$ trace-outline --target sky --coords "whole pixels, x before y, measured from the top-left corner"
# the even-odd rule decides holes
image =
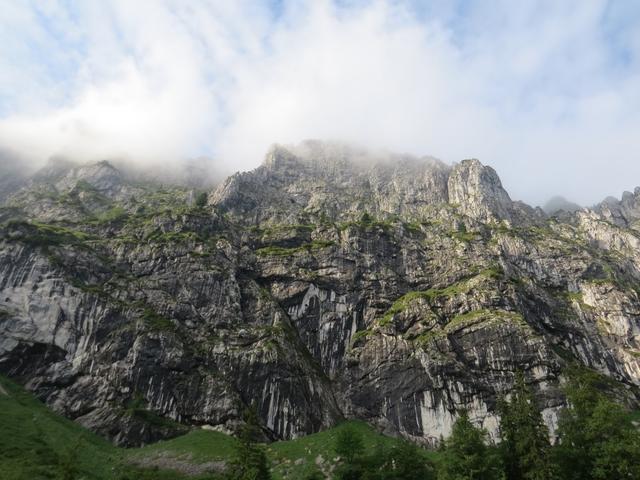
[[[208,157],[214,170],[225,173],[257,167],[273,143],[293,144],[308,139],[336,140],[393,152],[435,156],[448,163],[476,157],[497,170],[512,198],[539,205],[557,193],[586,206],[640,185],[640,2],[623,0],[348,1],[140,0],[0,0],[0,158],[35,167],[58,155],[85,162],[119,157],[149,168],[182,164],[187,158]]]

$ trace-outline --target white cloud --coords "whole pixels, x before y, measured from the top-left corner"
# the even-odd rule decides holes
[[[9,2],[0,23],[0,85],[6,94],[0,94],[0,146],[38,163],[57,153],[85,159],[125,156],[144,164],[172,163],[189,156],[213,155],[217,169],[232,170],[256,167],[271,143],[294,143],[307,138],[335,139],[419,154],[431,154],[450,162],[473,156],[495,167],[514,196],[537,203],[558,192],[581,202],[590,202],[640,183],[640,110],[638,42],[632,28],[622,29],[613,43],[606,27],[606,18],[640,16],[640,8],[611,15],[611,5],[604,1],[554,2],[495,2],[489,12],[484,2],[470,2],[461,16],[444,7],[419,14],[411,5],[391,1],[365,2],[342,8],[328,1],[288,2],[279,17],[258,2],[128,2],[117,0],[110,2],[83,2],[72,8],[53,1],[38,7],[23,7],[21,2]],[[618,54],[624,50],[627,60],[621,63]]]

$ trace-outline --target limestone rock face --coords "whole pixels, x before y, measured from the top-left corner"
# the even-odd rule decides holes
[[[624,192],[620,201],[613,197],[609,197],[593,209],[602,216],[606,220],[620,226],[632,228],[638,232],[640,229],[640,187],[636,187],[633,193],[629,192]]]
[[[463,160],[453,168],[448,180],[449,203],[458,204],[462,213],[471,217],[486,221],[494,219],[510,219],[510,211],[512,204],[508,194],[503,188],[497,173],[490,167],[482,165],[477,159]]]
[[[430,444],[447,435],[461,408],[495,437],[499,420],[496,407],[499,397],[509,394],[518,371],[523,371],[552,430],[564,401],[560,387],[566,367],[574,361],[612,378],[619,400],[637,405],[640,382],[640,251],[634,196],[553,218],[510,199],[494,170],[473,159],[449,167],[434,159],[366,152],[344,146],[310,142],[294,148],[274,147],[258,169],[230,177],[209,195],[208,206],[196,206],[189,188],[135,182],[107,163],[83,166],[56,164],[45,169],[8,197],[0,212],[0,370],[24,383],[52,408],[123,445],[139,445],[201,427],[235,432],[244,407],[254,404],[261,418],[265,439],[293,438],[327,428],[345,417],[364,419],[386,432]]]
[[[450,168],[437,160],[361,152],[345,147],[324,148],[316,143],[308,143],[292,151],[276,146],[269,152],[263,165],[250,172],[233,175],[210,195],[210,203],[222,211],[228,213],[237,221],[244,224],[256,224],[307,223],[312,219],[323,219],[327,221],[346,221],[358,219],[365,213],[378,217],[387,218],[395,214],[411,218],[424,216],[431,207],[448,202],[447,181]]]

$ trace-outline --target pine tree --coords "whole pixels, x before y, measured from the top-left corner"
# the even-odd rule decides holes
[[[256,443],[260,435],[260,429],[256,412],[253,408],[249,408],[243,413],[244,425],[241,430],[234,460],[231,465],[227,476],[229,480],[271,480],[270,472],[266,455],[262,447]]]
[[[548,430],[537,407],[531,390],[527,387],[523,374],[519,373],[516,379],[516,385],[509,402],[504,401],[500,402],[501,419],[500,424],[500,434],[502,439],[501,448],[506,474],[508,480],[547,480],[553,478],[550,454],[550,444]]]
[[[451,436],[445,441],[438,478],[442,480],[498,480],[502,478],[501,466],[499,458],[494,449],[485,444],[487,434],[485,430],[475,427],[470,421],[467,413],[463,411],[453,426]]]
[[[416,446],[408,443],[403,442],[393,447],[386,456],[386,461],[381,470],[382,475],[379,477],[385,480],[427,480],[435,478],[433,471],[432,465],[421,456]]]
[[[569,406],[560,415],[558,432],[559,440],[558,444],[554,449],[554,455],[563,479],[569,480],[632,479],[640,478],[640,434],[622,407],[608,399],[602,392],[607,386],[600,375],[581,369],[574,369],[570,371],[570,381],[565,390]]]

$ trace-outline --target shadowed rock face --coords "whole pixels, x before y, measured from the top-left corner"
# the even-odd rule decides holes
[[[267,438],[292,438],[328,427],[344,417],[364,419],[388,432],[431,444],[448,433],[459,409],[466,408],[473,420],[496,435],[498,398],[509,393],[518,370],[524,371],[551,428],[564,401],[558,385],[569,362],[579,362],[616,380],[620,400],[635,404],[640,375],[640,242],[634,196],[554,219],[510,199],[494,170],[473,159],[449,167],[434,159],[366,153],[346,147],[313,142],[294,148],[275,147],[258,169],[230,177],[209,195],[209,205],[198,208],[189,189],[133,182],[108,163],[43,171],[11,196],[0,211],[4,222],[0,236],[0,370],[22,381],[51,407],[121,444],[134,445],[172,436],[193,425],[235,431],[243,406],[256,405]]]

